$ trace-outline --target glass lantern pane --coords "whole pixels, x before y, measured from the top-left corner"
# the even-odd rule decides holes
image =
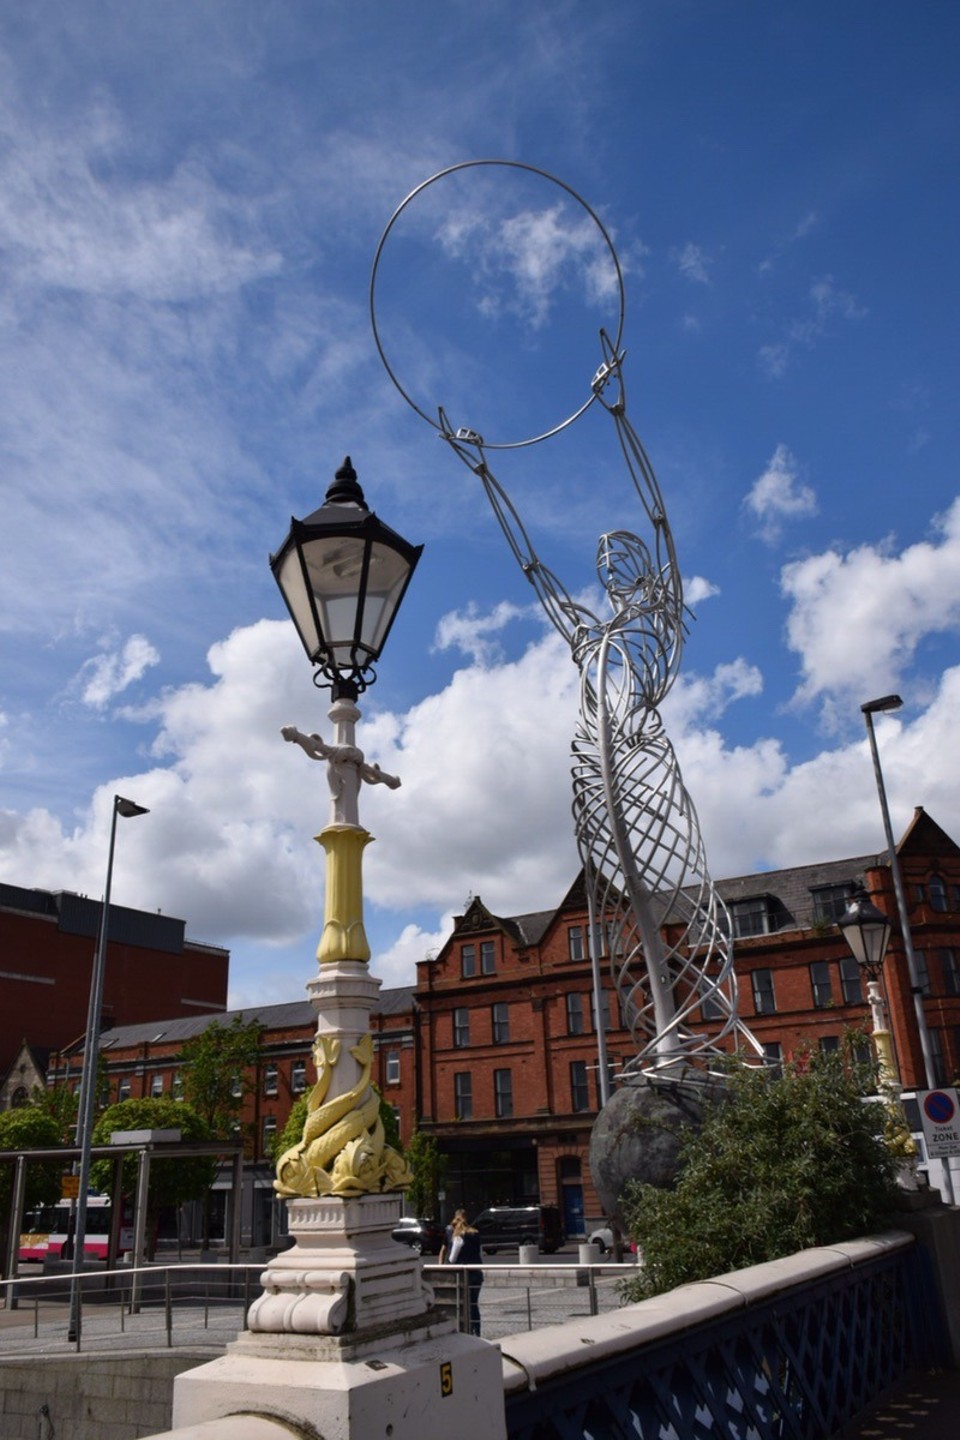
[[[298,550],[293,546],[284,558],[279,568],[278,582],[289,607],[291,614],[307,653],[312,657],[316,655],[319,641],[307,587],[303,577]]]
[[[365,541],[358,537],[328,536],[310,540],[303,544],[304,559],[322,636],[337,665],[351,669],[356,625],[358,595],[362,579]]]
[[[379,653],[391,624],[408,578],[411,567],[407,560],[391,548],[381,543],[373,543],[371,553],[361,634],[361,643],[373,656]]]

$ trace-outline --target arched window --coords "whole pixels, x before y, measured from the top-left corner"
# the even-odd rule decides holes
[[[934,911],[943,912],[947,911],[947,888],[942,876],[935,873],[930,875],[928,882],[928,894],[931,907]]]

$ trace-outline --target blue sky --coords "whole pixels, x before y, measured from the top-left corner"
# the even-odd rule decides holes
[[[298,999],[311,972],[322,912],[323,771],[279,738],[281,724],[330,733],[325,711],[266,564],[294,515],[314,510],[346,453],[379,515],[426,551],[364,707],[361,744],[404,785],[365,791],[367,922],[379,975],[404,984],[473,893],[506,915],[556,904],[575,874],[568,775],[577,690],[569,658],[545,626],[474,481],[393,387],[375,350],[367,289],[377,241],[402,198],[436,172],[469,159],[504,158],[549,172],[584,198],[611,233],[625,274],[628,412],[657,470],[697,618],[666,715],[718,876],[883,848],[859,702],[898,689],[906,705],[878,727],[896,830],[919,804],[960,838],[956,716],[960,695],[960,502],[956,343],[959,12],[951,0],[776,3],[423,3],[81,3],[0,9],[0,812],[0,880],[101,894],[112,795],[118,790],[152,809],[119,834],[113,898],[184,917],[191,937],[231,947],[233,1003]],[[385,348],[417,401],[498,439],[538,432],[577,406],[600,359],[597,330],[611,315],[579,210],[563,190],[525,171],[486,166],[436,182],[405,211],[385,247],[376,295]],[[542,557],[572,591],[590,593],[597,536],[619,525],[644,531],[607,419],[596,406],[557,438],[496,456],[495,471],[520,509]]]

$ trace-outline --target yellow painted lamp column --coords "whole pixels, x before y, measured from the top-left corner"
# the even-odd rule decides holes
[[[368,1020],[381,982],[368,973],[370,950],[363,924],[362,855],[372,836],[359,824],[358,799],[361,782],[399,788],[400,780],[367,763],[355,743],[355,726],[360,713],[352,699],[339,695],[328,712],[335,727],[335,742],[329,745],[317,734],[306,735],[293,726],[283,728],[284,739],[298,744],[310,758],[326,762],[330,797],[330,822],[317,838],[326,851],[326,888],[324,926],[317,952],[320,973],[307,985],[319,1016],[314,1052],[318,1078],[308,1098],[308,1112],[301,1140],[279,1158],[274,1188],[284,1197],[314,1197],[327,1194],[357,1195],[403,1190],[412,1178],[402,1157],[386,1143],[379,1112],[379,1098],[371,1083],[374,1048]]]

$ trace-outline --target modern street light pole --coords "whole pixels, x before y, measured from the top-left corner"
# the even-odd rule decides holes
[[[904,885],[894,838],[873,720],[874,714],[898,710],[904,703],[899,695],[891,694],[863,703],[860,708],[864,716],[872,757],[887,846],[912,994],[917,1027],[923,1059],[926,1089],[935,1089],[939,1083],[925,1010],[923,994],[909,920]],[[942,1163],[946,1202],[954,1204],[953,1183],[949,1159]]]
[[[873,714],[899,709],[904,703],[899,695],[889,695],[862,704],[871,751],[902,935],[924,1064],[926,1087],[931,1089],[937,1086],[936,1069],[923,1001],[923,995],[909,921],[904,886],[895,844],[873,721]]]
[[[117,822],[118,816],[129,818],[149,813],[148,809],[115,794],[113,804],[105,888],[90,986],[77,1125],[77,1143],[80,1149],[79,1175],[74,1234],[73,1280],[71,1290],[70,1340],[78,1339],[80,1326],[79,1278],[82,1274],[86,1231],[87,1201],[91,1162],[92,1134],[95,1114],[101,1014],[109,924],[109,913]]]

